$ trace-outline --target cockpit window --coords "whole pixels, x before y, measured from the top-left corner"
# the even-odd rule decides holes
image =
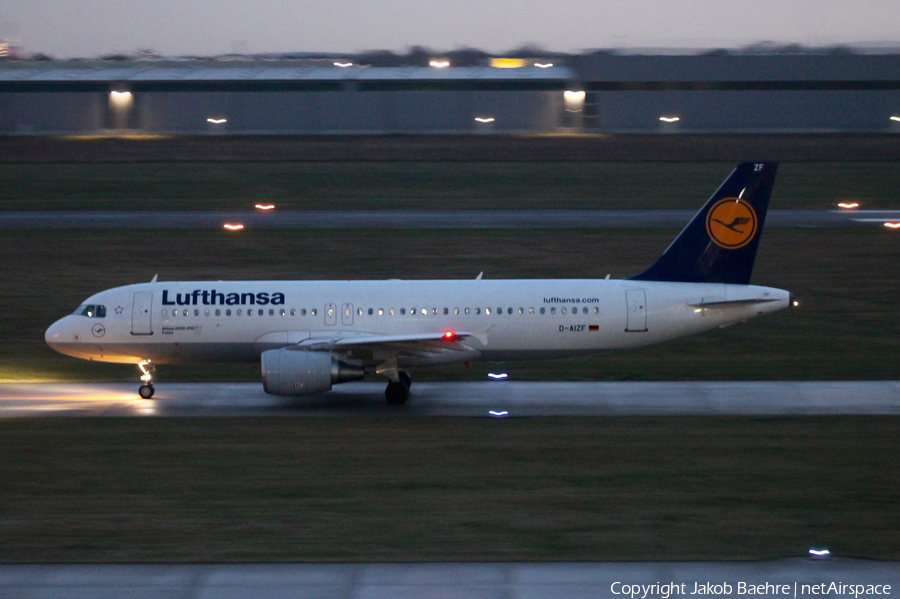
[[[73,314],[85,316],[91,318],[104,318],[106,315],[106,308],[102,305],[81,305]]]

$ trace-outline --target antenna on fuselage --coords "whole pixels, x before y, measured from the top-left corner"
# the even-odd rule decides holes
[[[475,280],[482,280],[482,278],[484,273],[483,271],[479,273]]]
[[[155,274],[150,282],[153,283],[157,282],[158,274]]]

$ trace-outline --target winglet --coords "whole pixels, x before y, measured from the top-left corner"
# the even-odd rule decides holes
[[[774,162],[749,162],[738,165],[692,220],[652,266],[642,273],[630,278],[634,280],[680,282],[696,282],[749,284],[778,164]]]

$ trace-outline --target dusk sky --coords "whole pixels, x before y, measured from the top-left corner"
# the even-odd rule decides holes
[[[443,50],[470,46],[497,53],[531,43],[549,50],[571,52],[601,48],[669,47],[684,48],[734,48],[761,41],[819,46],[865,42],[900,42],[900,7],[897,0],[756,0],[752,2],[732,0],[640,0],[551,2],[532,0],[448,0],[440,2],[401,0],[386,2],[354,0],[305,1],[261,0],[0,0],[0,36],[22,47],[26,53],[42,52],[58,57],[88,57],[150,49],[165,55],[322,51],[327,52],[351,52],[375,49],[402,51],[413,44]]]

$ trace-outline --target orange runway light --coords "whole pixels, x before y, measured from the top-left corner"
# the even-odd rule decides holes
[[[837,204],[839,208],[846,209],[854,209],[859,207],[859,204],[855,202],[845,203],[847,202],[842,202]]]
[[[224,228],[231,231],[240,230],[244,228],[244,225],[240,224],[224,224]]]
[[[256,204],[254,208],[261,210],[271,210],[275,208],[276,207],[272,204],[264,205],[260,204]]]

